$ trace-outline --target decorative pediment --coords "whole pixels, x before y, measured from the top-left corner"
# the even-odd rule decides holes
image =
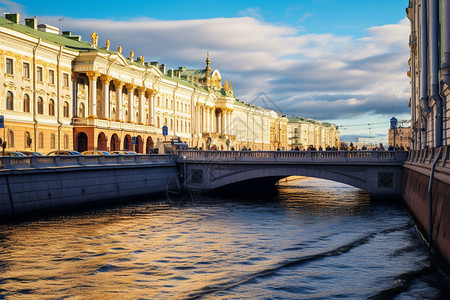
[[[46,93],[44,89],[41,89],[36,91],[38,93],[36,94],[45,95],[45,93]]]
[[[56,97],[57,96],[55,92],[48,92],[47,95],[51,97]]]
[[[31,92],[32,90],[33,89],[29,86],[23,86],[20,88],[24,91],[26,91]]]
[[[3,84],[6,88],[15,90],[16,88],[16,84],[15,86],[14,82],[10,81],[5,81],[7,82],[3,82],[5,83]]]

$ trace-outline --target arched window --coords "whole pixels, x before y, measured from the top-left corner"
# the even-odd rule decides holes
[[[69,104],[66,100],[64,103],[63,112],[63,116],[67,118],[69,117]]]
[[[43,114],[43,101],[42,97],[39,97],[37,103],[37,113],[39,114]]]
[[[8,91],[6,97],[6,109],[9,110],[13,110],[13,106],[14,102],[13,100],[14,98],[12,92]]]
[[[157,100],[157,105],[159,108],[160,104],[160,98],[158,95]]]
[[[70,135],[66,134],[64,136],[64,149],[69,149],[69,136]]]
[[[169,104],[167,103],[169,103],[167,98],[165,99],[166,101],[165,100],[166,104],[165,106],[167,109]]]
[[[55,114],[55,104],[53,99],[50,99],[49,102],[49,114],[50,116],[54,116]]]
[[[26,112],[30,112],[30,98],[28,94],[24,94],[23,107],[23,111]]]
[[[24,142],[25,148],[29,148],[31,147],[31,143],[32,143],[31,137],[29,132],[25,132],[24,137]]]
[[[166,117],[164,121],[164,126],[168,126],[168,121]]]
[[[79,117],[81,118],[85,118],[85,107],[84,103],[80,103],[79,108]]]
[[[55,143],[56,145],[55,138],[55,134],[52,133],[50,139],[50,143],[51,149],[55,149]]]
[[[44,136],[42,132],[40,132],[38,138],[38,147],[40,148],[44,148]]]
[[[14,144],[15,144],[14,141],[14,131],[12,130],[8,130],[8,141],[7,143],[9,148],[13,148],[15,147]]]
[[[160,119],[161,118],[157,117],[157,127],[160,128],[161,127],[160,124]]]

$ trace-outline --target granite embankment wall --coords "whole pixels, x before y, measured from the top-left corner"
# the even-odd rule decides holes
[[[436,148],[410,152],[408,159],[405,163],[405,169],[403,177],[402,195],[403,199],[424,235],[430,241],[430,227],[432,230],[431,243],[432,247],[446,263],[449,268],[450,264],[450,146],[443,147],[440,159],[436,161],[440,148]],[[431,194],[431,227],[430,224],[430,205],[428,191],[432,168],[434,161],[436,162],[433,176]]]
[[[132,198],[136,196],[166,192],[177,188],[176,180],[177,174],[176,164],[167,156],[162,155],[156,156],[140,156],[84,157],[64,157],[2,158],[0,166],[0,216],[10,216],[35,211],[74,205],[79,205],[120,198]]]

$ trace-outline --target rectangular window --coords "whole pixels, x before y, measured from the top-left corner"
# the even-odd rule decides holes
[[[49,83],[54,85],[55,83],[55,74],[54,70],[49,70]]]
[[[68,89],[69,85],[69,74],[65,73],[63,75],[63,81],[64,87],[67,87]]]
[[[14,63],[13,59],[7,58],[6,59],[6,73],[9,74],[14,74]]]
[[[42,67],[37,67],[37,81],[42,82],[43,82],[43,71]]]
[[[29,80],[30,76],[30,64],[26,62],[24,62],[23,65],[23,78],[28,78]]]

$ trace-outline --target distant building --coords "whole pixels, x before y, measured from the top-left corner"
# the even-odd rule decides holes
[[[297,147],[301,150],[307,150],[311,146],[317,149],[322,148],[324,151],[327,147],[339,149],[340,143],[340,134],[336,125],[306,118],[293,116],[289,118],[288,129],[288,135],[289,147],[293,148]]]
[[[396,129],[389,129],[388,138],[389,146],[400,148],[402,147],[405,149],[410,149],[411,147],[411,127],[400,127]]]

